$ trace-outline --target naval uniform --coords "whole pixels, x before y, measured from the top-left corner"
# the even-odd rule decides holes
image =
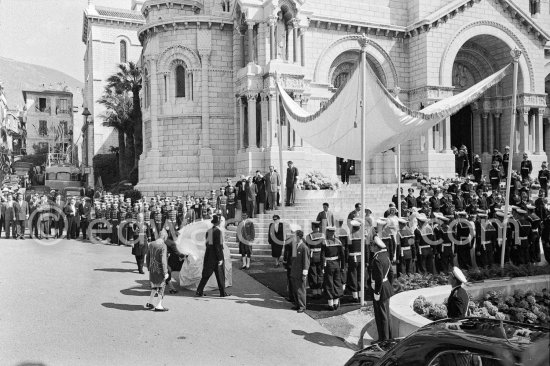
[[[521,163],[520,169],[522,181],[524,181],[529,180],[531,172],[532,172],[532,162],[529,160],[523,160]]]
[[[493,262],[495,255],[495,250],[497,242],[497,232],[491,223],[486,222],[484,220],[476,224],[476,241],[475,246],[476,258],[476,262],[478,267],[483,267],[487,268],[491,266]]]
[[[540,262],[541,258],[540,253],[540,234],[541,220],[536,214],[532,213],[532,214],[528,215],[528,220],[531,224],[531,233],[529,237],[529,263],[536,263]]]
[[[418,227],[415,231],[415,245],[417,252],[417,273],[434,273],[434,269],[433,254],[432,249],[429,243],[434,241],[433,230],[429,224],[425,224],[422,228]]]
[[[529,239],[532,231],[531,224],[527,219],[522,217],[518,220],[519,228],[519,240],[520,244],[519,247],[514,247],[515,251],[515,255],[510,255],[517,261],[513,264],[525,264],[529,263],[530,259],[530,244]]]
[[[352,293],[357,292],[361,292],[360,282],[361,276],[361,234],[362,230],[358,230],[356,233],[352,233],[350,242],[348,246],[347,261],[347,275],[346,286]],[[365,240],[365,245],[367,244],[367,240]],[[366,249],[365,252],[366,255]]]
[[[324,275],[324,281],[323,286],[326,294],[329,300],[333,300],[338,299],[343,296],[343,292],[342,271],[344,267],[344,249],[341,243],[338,239],[326,239],[322,246],[321,257],[325,264]]]
[[[544,196],[548,198],[548,182],[550,179],[550,170],[546,169],[543,169],[539,171],[538,176],[538,180],[542,190],[544,191]]]
[[[496,194],[499,190],[500,184],[500,170],[494,168],[490,170],[489,174],[489,178],[491,186],[492,191]]]
[[[321,294],[321,290],[323,286],[323,264],[321,256],[322,246],[324,242],[324,235],[320,232],[312,232],[306,236],[306,244],[310,250],[310,264],[308,272],[308,283],[311,290],[313,291],[314,295],[318,294],[319,295]]]
[[[472,265],[471,261],[471,257],[472,239],[470,231],[471,229],[470,224],[466,218],[462,218],[457,227],[457,235],[459,242],[456,246],[456,252],[458,264],[459,268],[464,269],[470,269]]]
[[[442,224],[439,228],[439,238],[442,242],[441,254],[441,270],[446,273],[452,270],[454,263],[455,249],[454,244],[452,239],[454,235],[453,231],[450,228],[447,224]]]
[[[120,222],[120,211],[117,209],[111,208],[109,216],[110,216],[111,232],[111,243],[115,245],[119,245],[118,231],[118,227]]]
[[[348,278],[348,256],[350,252],[350,246],[351,244],[347,231],[341,227],[337,229],[335,234],[337,238],[342,244],[344,248],[344,250],[346,261],[344,265],[343,275],[342,279],[344,291],[346,289]]]
[[[447,314],[449,318],[461,318],[466,316],[467,310],[468,308],[469,298],[467,293],[460,284],[459,286],[453,288],[447,302]]]
[[[414,260],[416,256],[414,244],[414,233],[409,226],[405,226],[404,228],[399,230],[397,234],[397,266],[396,264],[397,277],[404,273],[408,275],[414,271],[413,264]]]
[[[372,264],[370,268],[370,274],[369,279],[370,285],[374,292],[375,297],[380,296],[378,300],[374,299],[373,304],[376,326],[377,324],[378,338],[379,341],[391,339],[392,337],[390,318],[389,303],[390,298],[393,294],[393,289],[392,285],[393,279],[393,273],[390,259],[386,250],[382,249],[373,255]]]

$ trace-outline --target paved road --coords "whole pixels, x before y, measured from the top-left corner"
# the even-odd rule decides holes
[[[215,292],[212,297],[195,298],[187,291],[167,296],[164,303],[171,311],[164,313],[156,313],[142,309],[149,295],[147,276],[138,274],[129,248],[89,244],[78,241],[63,241],[55,245],[46,246],[29,240],[21,241],[0,239],[2,254],[0,258],[0,308],[0,364],[5,365],[22,365],[31,363],[41,365],[302,365],[341,365],[352,355],[352,351],[309,316],[289,310],[290,305],[274,293],[238,270],[233,271],[233,297],[220,299]]]

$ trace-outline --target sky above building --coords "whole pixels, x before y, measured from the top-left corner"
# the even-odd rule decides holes
[[[29,63],[50,67],[62,71],[83,82],[83,61],[85,46],[82,42],[82,33],[83,11],[87,6],[89,0],[0,0],[0,56]],[[130,9],[132,0],[92,0],[93,4],[97,5]]]

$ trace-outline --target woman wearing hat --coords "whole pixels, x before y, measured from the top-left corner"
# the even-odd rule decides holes
[[[255,238],[255,232],[254,223],[251,219],[246,219],[241,226],[239,224],[237,238],[239,242],[239,254],[241,254],[243,264],[241,269],[250,269],[250,265],[252,250],[252,244]]]
[[[279,215],[273,215],[273,222],[269,224],[268,235],[268,242],[271,247],[271,255],[275,262],[275,267],[280,267],[280,260],[282,253],[283,247],[285,243],[284,226],[280,219]]]
[[[457,267],[453,267],[452,271],[449,275],[449,282],[452,287],[451,293],[448,299],[447,304],[447,313],[449,318],[460,318],[465,317],[468,309],[469,298],[467,292],[462,288],[462,284],[467,282],[466,278],[461,270]]]

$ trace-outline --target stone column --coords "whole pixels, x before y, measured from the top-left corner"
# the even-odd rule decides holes
[[[245,30],[241,29],[244,27],[241,27],[239,31],[240,35],[240,40],[241,60],[241,67],[245,67],[246,65],[245,46]]]
[[[243,112],[244,110],[241,96],[238,96],[236,101],[238,112],[239,119],[238,140],[239,143],[238,150],[243,150],[244,148],[244,117]]]
[[[269,107],[268,102],[269,104],[268,95],[263,92],[260,94],[261,100],[261,141],[260,148],[263,149],[270,146],[269,140],[270,140],[269,116]]]
[[[489,138],[487,140],[487,151],[491,154],[492,154],[494,149],[495,149],[495,120],[492,113],[491,115],[490,113],[488,121],[489,125],[487,127],[487,134]]]
[[[487,152],[487,145],[488,136],[487,131],[488,117],[488,113],[486,112],[482,112],[481,115],[481,128],[482,126],[481,135],[481,153]]]
[[[248,147],[249,151],[253,151],[257,149],[256,136],[256,103],[257,93],[251,93],[247,94],[248,106],[248,137],[249,145]]]
[[[502,113],[500,112],[495,112],[493,116],[494,122],[494,128],[496,132],[495,137],[495,147],[501,151],[503,150],[503,146],[501,144],[501,128],[502,130],[501,119]]]
[[[298,19],[292,19],[293,33],[293,60],[294,64],[299,62],[298,45],[298,37],[299,23]]]
[[[248,63],[250,64],[254,64],[254,44],[253,40],[254,36],[253,34],[253,30],[255,23],[251,21],[246,21],[247,26],[248,42]]]
[[[451,134],[450,117],[447,117],[441,124],[443,125],[444,135],[444,150],[447,151],[451,151]]]
[[[276,94],[270,92],[269,97],[269,137],[268,146],[277,150],[279,145],[277,136],[278,131],[277,116],[277,109]]]
[[[302,27],[301,29],[300,36],[300,40],[301,66],[306,66],[306,47],[305,49],[306,42],[307,27]]]
[[[199,50],[199,54],[201,58],[202,62],[201,77],[201,112],[202,116],[201,131],[201,139],[199,148],[210,148],[210,143],[209,139],[210,135],[210,119],[209,112],[210,114],[209,101],[209,73],[211,50]]]
[[[543,146],[543,115],[545,111],[545,108],[538,108],[537,110],[536,108],[535,130],[535,154],[544,154]]]
[[[161,157],[160,148],[161,150],[159,134],[160,128],[158,118],[159,106],[159,87],[156,58],[154,57],[149,57],[150,69],[149,78],[150,76],[149,88],[151,88],[151,97],[149,109],[150,113],[151,133],[151,149],[147,154],[147,160],[145,168],[147,176],[147,178],[156,179],[160,178],[160,155]]]
[[[275,33],[275,29],[277,21],[277,16],[270,16],[268,22],[269,22],[270,40],[270,60],[272,60],[277,59],[276,44]]]
[[[529,152],[529,134],[528,130],[529,126],[529,108],[519,108],[520,111],[519,116],[519,125],[520,139],[519,152]]]

